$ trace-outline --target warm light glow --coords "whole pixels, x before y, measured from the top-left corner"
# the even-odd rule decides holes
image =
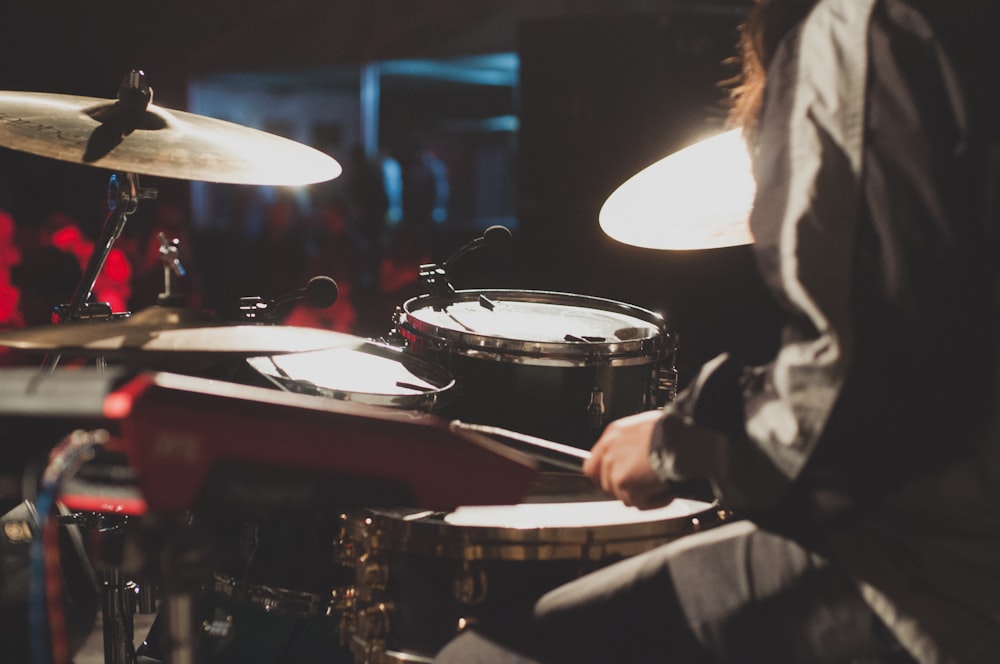
[[[748,221],[755,191],[748,152],[739,130],[730,130],[673,153],[639,172],[624,183],[606,200],[599,217],[601,227],[610,237],[629,245],[657,249],[701,249],[744,245],[752,242]]]

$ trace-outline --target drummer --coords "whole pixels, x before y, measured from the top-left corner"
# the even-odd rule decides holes
[[[1000,191],[996,88],[987,64],[998,61],[990,34],[997,24],[997,6],[987,0],[758,0],[742,33],[744,78],[735,95],[735,115],[752,147],[758,189],[751,220],[759,269],[788,314],[781,347],[767,366],[746,367],[727,354],[710,361],[670,406],[613,422],[599,439],[584,470],[610,494],[642,509],[669,501],[679,480],[707,479],[722,504],[747,518],[680,539],[557,588],[535,603],[533,614],[464,633],[439,652],[437,662],[840,662],[852,661],[993,662],[1000,639],[1000,436],[997,424],[996,204]]]

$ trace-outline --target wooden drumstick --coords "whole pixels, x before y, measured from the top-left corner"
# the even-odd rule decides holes
[[[495,426],[468,423],[453,419],[449,424],[452,429],[462,429],[479,432],[486,435],[505,438],[520,444],[515,448],[542,462],[561,469],[581,473],[583,462],[591,456],[590,451]],[[716,501],[710,489],[704,481],[695,480],[689,481],[671,482],[663,488],[661,493],[664,498],[663,505],[675,497],[685,497],[710,502]],[[653,502],[657,502],[657,494],[648,498]]]
[[[469,423],[458,420],[452,420],[449,425],[453,429],[461,429],[479,432],[487,435],[500,437],[523,444],[519,449],[551,465],[581,473],[583,462],[591,456],[589,451],[541,438],[495,426]]]

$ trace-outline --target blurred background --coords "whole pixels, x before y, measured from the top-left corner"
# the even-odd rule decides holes
[[[300,188],[256,187],[140,176],[140,185],[157,189],[158,199],[141,203],[109,257],[96,294],[117,312],[152,307],[164,283],[157,232],[178,239],[188,275],[182,283],[187,305],[231,317],[241,296],[281,297],[321,273],[336,279],[341,298],[328,310],[294,309],[286,324],[313,325],[376,338],[392,329],[391,313],[419,291],[415,271],[420,263],[442,261],[491,225],[502,224],[514,233],[510,250],[500,256],[479,251],[454,265],[454,287],[549,290],[603,297],[658,311],[681,340],[678,361],[682,386],[704,360],[727,348],[753,357],[767,353],[776,318],[755,271],[749,246],[686,252],[629,247],[605,236],[597,222],[601,205],[622,182],[651,163],[722,129],[727,95],[722,83],[734,76],[737,29],[751,1],[678,2],[643,0],[229,0],[113,3],[64,1],[9,3],[0,30],[0,89],[112,98],[129,69],[144,70],[156,104],[264,130],[319,149],[337,159],[345,170],[337,180]],[[47,324],[52,306],[68,301],[107,214],[108,172],[0,148],[0,327]]]

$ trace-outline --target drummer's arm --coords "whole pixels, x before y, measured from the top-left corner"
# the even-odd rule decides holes
[[[651,469],[659,481],[667,485],[704,480],[709,483],[714,494],[728,505],[746,508],[772,504],[788,485],[788,478],[777,470],[766,455],[759,455],[755,446],[746,444],[745,438],[744,367],[727,354],[723,354],[705,364],[694,379],[678,397],[661,411],[649,435],[648,452]]]
[[[666,504],[693,482],[708,480],[714,490],[720,489],[713,481],[718,478],[719,464],[733,457],[727,429],[737,431],[742,428],[739,414],[743,411],[738,380],[742,370],[724,354],[705,365],[694,382],[672,403],[662,410],[647,411],[611,422],[595,444],[583,469],[604,491],[628,504],[644,509]],[[724,488],[729,489],[730,482],[723,481]],[[754,476],[753,468],[747,467],[747,472]],[[762,478],[767,479],[766,469]]]

